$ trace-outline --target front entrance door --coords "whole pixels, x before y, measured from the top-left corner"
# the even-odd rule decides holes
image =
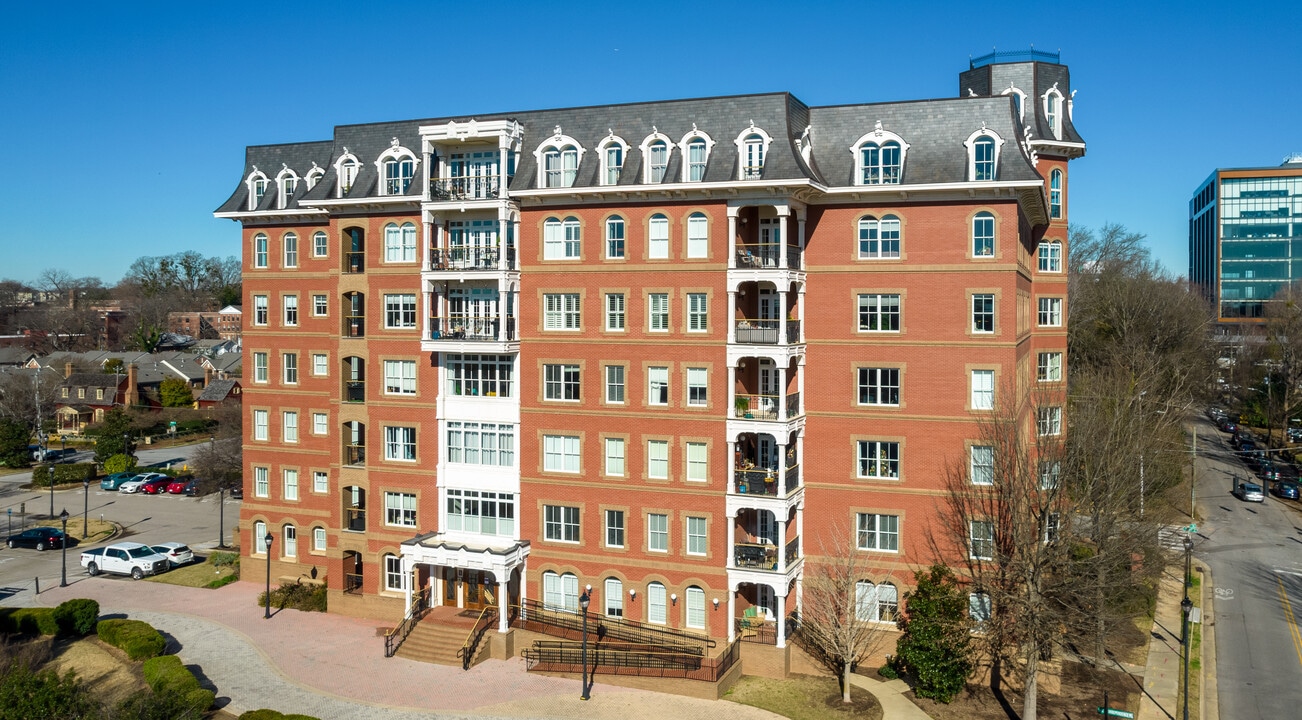
[[[468,609],[479,610],[497,604],[497,591],[495,578],[492,573],[484,571],[448,568],[445,577],[444,606],[458,606],[458,594],[462,596],[463,602],[460,606]]]

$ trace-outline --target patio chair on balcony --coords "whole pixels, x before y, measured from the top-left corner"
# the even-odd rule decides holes
[[[753,606],[745,609],[740,623],[741,635],[742,638],[753,637],[758,634],[758,628],[763,622],[758,615],[757,607]]]

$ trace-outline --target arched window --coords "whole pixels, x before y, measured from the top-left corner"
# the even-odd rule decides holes
[[[706,613],[705,608],[705,593],[701,588],[694,586],[686,588],[685,597],[685,611],[686,627],[696,629],[704,629]]]
[[[859,221],[859,259],[888,259],[900,257],[900,219],[893,215],[885,215],[880,220],[872,216],[866,216]]]
[[[566,611],[566,612],[578,613],[578,581],[577,576],[571,573],[560,575],[552,571],[543,572],[543,593],[545,609]]]
[[[249,193],[249,211],[255,211],[260,206],[270,183],[267,177],[255,168],[254,171],[250,174],[246,181]]]
[[[390,158],[384,162],[385,195],[406,195],[414,176],[414,159],[410,157]]]
[[[768,140],[758,133],[749,133],[743,140],[741,146],[741,179],[757,179],[762,178],[764,162]]]
[[[975,215],[972,222],[972,257],[995,257],[995,218],[991,212],[982,211]]]
[[[561,187],[572,187],[577,176],[578,156],[578,150],[574,145],[557,146],[549,147],[543,152],[544,164],[544,187],[556,188]]]
[[[626,224],[624,218],[616,216],[607,219],[605,227],[606,255],[607,259],[624,259],[626,251]]]
[[[606,616],[611,617],[622,618],[624,613],[623,604],[623,592],[621,579],[613,578],[606,578],[604,585],[604,612]]]
[[[901,182],[906,153],[910,146],[897,134],[883,129],[882,124],[878,122],[874,131],[863,136],[850,148],[855,157],[856,171],[854,182],[860,185],[897,184]]]
[[[278,198],[277,202],[278,208],[282,209],[286,208],[296,192],[299,179],[290,169],[286,168],[277,176],[278,190]]]
[[[317,231],[313,236],[313,257],[325,257],[328,253],[328,235],[323,231]]]
[[[855,594],[856,619],[863,622],[894,622],[898,609],[898,589],[889,582],[876,585],[869,581],[863,580],[856,583]]]
[[[405,591],[407,576],[403,569],[401,557],[387,552],[383,557],[385,591],[400,592]]]
[[[253,241],[254,247],[254,252],[253,267],[258,268],[267,268],[269,260],[268,255],[268,237],[264,234],[260,233],[255,236]]]
[[[707,134],[697,129],[693,126],[693,130],[685,135],[679,143],[680,151],[684,159],[681,181],[686,182],[698,182],[703,180],[705,175],[709,156],[714,142]]]
[[[283,266],[286,268],[294,268],[298,266],[298,238],[296,233],[288,232],[283,237]]]
[[[697,212],[689,216],[687,231],[687,258],[708,258],[709,233],[707,217],[702,213]]]
[[[360,165],[356,157],[346,152],[336,163],[336,169],[338,180],[337,196],[342,198],[350,193],[357,177]]]
[[[612,133],[605,138],[600,150],[600,154],[602,166],[601,171],[601,185],[618,185],[622,170],[628,151],[628,145],[623,140]]]
[[[579,221],[574,217],[567,217],[563,221],[555,218],[548,218],[544,223],[544,260],[580,259],[581,254],[580,229]]]
[[[317,552],[324,553],[327,549],[327,532],[325,527],[317,526],[312,529],[312,548],[313,552]]]
[[[352,227],[344,229],[344,273],[360,273],[365,271],[365,233],[363,229],[358,227]]]
[[[254,554],[267,554],[267,547],[265,539],[267,533],[267,527],[265,522],[258,521],[253,524]]]
[[[1024,109],[1026,94],[1017,87],[1010,85],[1010,87],[1002,92],[1002,95],[1012,96],[1014,104],[1014,110],[1017,116],[1019,122],[1024,121]]]
[[[323,170],[314,164],[312,169],[307,174],[305,178],[306,183],[309,190],[315,187],[315,186],[324,175],[324,170]]]
[[[405,223],[400,226],[393,222],[385,226],[385,263],[416,262],[416,226],[411,223]]]
[[[987,137],[981,137],[974,145],[975,180],[993,180],[995,175],[994,141]]]
[[[285,525],[283,529],[283,534],[282,557],[289,558],[297,558],[297,531],[295,525]]]
[[[1046,121],[1050,131],[1055,139],[1061,139],[1061,118],[1062,96],[1055,86],[1047,91],[1044,96],[1044,109]]]
[[[652,582],[648,585],[647,600],[647,621],[656,624],[665,624],[667,620],[667,607],[666,588],[662,583]]]
[[[1050,191],[1049,195],[1050,205],[1050,213],[1051,219],[1062,219],[1062,173],[1060,169],[1055,169],[1051,172],[1050,179]]]
[[[1062,272],[1062,243],[1056,240],[1042,241],[1038,247],[1038,269],[1042,272],[1047,272],[1058,273]]]
[[[657,213],[650,218],[648,226],[648,257],[652,259],[667,259],[669,255],[669,221],[665,215]]]

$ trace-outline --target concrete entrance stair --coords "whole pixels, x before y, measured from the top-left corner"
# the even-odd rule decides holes
[[[397,650],[396,655],[413,660],[443,665],[460,666],[462,662],[458,655],[468,634],[474,626],[474,619],[463,616],[457,608],[432,608],[416,626]],[[471,663],[472,667],[490,656],[490,643],[485,641],[480,643]]]

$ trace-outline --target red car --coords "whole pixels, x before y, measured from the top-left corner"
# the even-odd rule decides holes
[[[164,476],[149,480],[141,485],[138,492],[146,494],[160,494],[166,491],[167,487],[174,481],[171,477]]]
[[[197,482],[194,478],[186,477],[182,477],[174,480],[166,486],[166,491],[170,494],[183,494],[189,492]]]

